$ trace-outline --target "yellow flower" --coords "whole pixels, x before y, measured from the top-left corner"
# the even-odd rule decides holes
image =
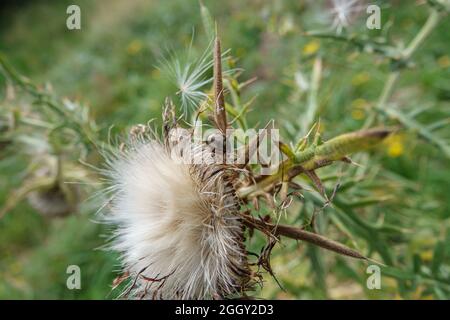
[[[437,64],[442,68],[448,68],[450,65],[450,59],[448,55],[444,55],[442,56],[437,60]]]
[[[131,41],[127,47],[127,53],[131,55],[135,55],[139,53],[142,49],[143,46],[141,41],[136,39],[136,40]]]
[[[393,136],[387,138],[386,140],[387,148],[387,152],[388,156],[394,158],[398,157],[402,155],[404,151],[403,137],[399,135],[391,135]]]
[[[365,99],[361,98],[356,98],[358,99],[353,100],[351,104],[351,107],[357,109],[365,109],[363,108],[367,107],[368,103]]]
[[[394,142],[389,146],[388,151],[389,156],[394,158],[397,157],[398,157],[403,154],[404,149],[402,144],[399,142]]]
[[[352,109],[351,114],[352,118],[356,120],[360,120],[364,119],[365,115],[365,110],[363,110],[367,107],[368,103],[365,99],[360,98],[356,98],[358,99],[353,100],[351,104]]]
[[[417,299],[421,299],[422,295],[422,293],[423,293],[425,289],[423,285],[419,285],[416,289],[412,294],[412,299],[419,300]]]
[[[362,72],[357,74],[352,78],[351,83],[354,86],[359,86],[369,81],[370,79],[370,74],[366,72]]]
[[[352,110],[351,114],[352,118],[356,120],[360,120],[364,119],[365,115],[365,112],[364,111],[359,109],[354,109],[356,110]]]
[[[308,42],[303,48],[303,54],[307,55],[311,55],[315,53],[319,50],[320,46],[320,45],[319,41],[315,40]]]
[[[421,259],[426,262],[428,262],[432,260],[433,256],[433,251],[431,250],[427,250],[420,253],[420,255]]]
[[[403,299],[399,293],[395,293],[395,295],[393,299],[394,300],[403,300]]]

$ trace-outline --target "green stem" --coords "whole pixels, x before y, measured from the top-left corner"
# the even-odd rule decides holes
[[[322,62],[320,58],[316,58],[314,62],[313,69],[311,76],[311,80],[310,84],[311,84],[308,96],[307,107],[305,118],[303,125],[303,130],[308,130],[311,126],[315,120],[318,109],[318,103],[317,99],[320,81],[322,68]],[[304,131],[302,135],[303,135],[307,132]]]
[[[425,40],[438,24],[441,16],[439,11],[435,9],[431,9],[431,12],[426,22],[416,36],[410,43],[405,50],[402,51],[402,56],[405,60],[409,59],[412,55],[417,49]]]
[[[426,39],[438,24],[441,16],[438,10],[432,8],[427,20],[418,33],[406,48],[399,53],[401,57],[397,63],[401,64],[405,64],[406,61],[409,60],[414,53],[418,48]],[[376,109],[381,110],[386,110],[388,101],[392,95],[396,84],[398,82],[400,75],[400,69],[396,69],[390,72],[384,86],[379,99],[376,106]],[[376,113],[371,113],[364,124],[363,128],[367,128],[373,125],[376,119]]]
[[[396,84],[398,80],[400,75],[400,71],[396,70],[397,71],[391,72],[388,76],[387,81],[386,81],[379,99],[376,105],[376,109],[381,110],[385,110],[387,105],[387,103],[393,92],[395,85]],[[374,112],[369,115],[369,116],[364,124],[363,128],[365,129],[370,127],[371,126],[372,126],[376,119],[377,114],[378,113]]]

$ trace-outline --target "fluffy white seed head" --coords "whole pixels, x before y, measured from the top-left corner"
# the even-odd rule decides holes
[[[230,179],[234,172],[223,165],[185,164],[180,161],[180,154],[174,154],[173,149],[162,144],[156,139],[146,139],[132,144],[124,151],[109,160],[108,176],[111,180],[113,193],[108,221],[116,226],[112,248],[122,254],[123,270],[130,275],[130,286],[127,293],[133,298],[192,299],[203,299],[239,295],[247,288],[250,274],[243,242],[243,228],[236,212],[239,208]],[[200,145],[196,150],[205,150]]]
[[[201,102],[210,100],[210,98],[205,89],[212,84],[213,80],[209,75],[214,63],[211,49],[212,41],[199,58],[194,58],[190,48],[185,56],[180,56],[173,54],[168,57],[163,57],[160,66],[164,73],[168,74],[172,82],[176,85],[177,89],[176,95],[180,97],[181,108],[186,115],[190,109],[196,110]],[[226,50],[221,54],[221,59],[225,61],[229,58],[228,54],[230,50]],[[236,69],[229,69],[223,71],[223,75],[230,75],[239,70]]]
[[[332,7],[329,12],[330,17],[332,20],[332,29],[336,30],[337,34],[341,34],[343,30],[349,27],[354,19],[363,11],[365,10],[367,6],[364,1],[356,0],[331,0]]]

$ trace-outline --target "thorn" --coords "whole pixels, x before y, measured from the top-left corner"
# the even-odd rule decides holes
[[[274,200],[271,194],[270,194],[266,192],[263,195],[264,199],[266,200],[267,204],[270,208],[275,209],[276,207]]]
[[[360,167],[362,167],[364,166],[358,163],[353,161],[350,157],[346,156],[344,157],[340,160],[346,163]]]
[[[367,261],[373,263],[380,265],[383,267],[387,267],[386,263],[385,265],[384,263],[372,258],[366,258]]]
[[[253,206],[257,212],[258,210],[259,212],[259,202],[257,197],[253,198],[252,201]]]
[[[304,150],[304,149],[307,145],[308,139],[310,135],[313,131],[317,124],[318,123],[314,123],[306,135],[297,142],[295,149],[296,152]]]
[[[321,123],[320,119],[319,117],[317,124],[314,136],[313,143],[314,146],[318,146],[318,145],[322,144],[320,131]]]
[[[223,86],[221,59],[221,48],[220,41],[217,35],[217,23],[216,26],[216,37],[214,43],[214,104],[215,102],[214,111],[214,116],[215,122],[218,128],[224,136],[226,134],[226,130],[228,126],[226,114],[224,97]]]
[[[305,173],[310,179],[323,197],[328,201],[329,200],[325,192],[325,189],[321,181],[321,180],[313,170],[306,170]]]

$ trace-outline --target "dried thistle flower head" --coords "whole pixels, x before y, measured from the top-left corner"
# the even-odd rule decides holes
[[[60,160],[53,157],[45,157],[43,164],[34,171],[30,185],[38,186],[31,189],[27,196],[28,203],[41,215],[48,218],[64,217],[77,211],[78,203],[80,196],[79,186],[74,184],[66,184],[65,180],[70,178],[61,167]],[[75,168],[65,168],[68,170]]]
[[[27,198],[29,204],[40,214],[45,217],[51,218],[62,217],[69,215],[71,213],[76,211],[76,206],[68,201],[67,196],[67,192],[65,189],[64,191],[57,187],[54,187],[49,189],[35,191],[30,193]],[[69,188],[70,192],[77,196],[78,193],[76,188]]]
[[[163,143],[153,136],[149,136],[131,139],[129,144],[120,152],[109,158],[109,169],[106,173],[113,185],[113,194],[111,202],[111,213],[106,219],[117,226],[112,248],[122,253],[122,262],[125,272],[130,278],[131,284],[124,294],[131,298],[192,299],[208,299],[242,295],[250,286],[251,273],[247,261],[247,254],[244,247],[243,226],[238,214],[239,204],[232,182],[236,173],[232,167],[222,164],[187,164],[181,159],[182,153],[177,146],[185,136],[174,129],[171,142]],[[208,151],[206,145],[199,144],[193,148],[194,157]]]

